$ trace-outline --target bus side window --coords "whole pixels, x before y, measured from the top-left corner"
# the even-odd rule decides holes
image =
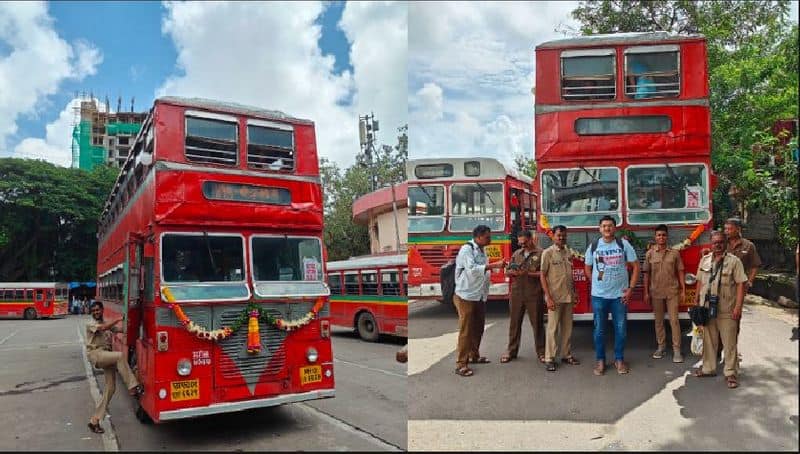
[[[22,289],[18,290],[15,290],[15,292],[14,299],[17,301],[23,301],[24,299],[24,290],[20,290]]]
[[[331,293],[336,295],[341,294],[342,287],[341,282],[341,276],[337,273],[328,273],[328,284],[330,288]]]
[[[361,276],[362,278],[362,290],[364,295],[378,295],[378,290],[377,273],[374,271],[370,271],[366,272],[362,272]]]
[[[388,272],[382,272],[381,277],[381,290],[383,295],[388,296],[395,296],[400,295],[400,291],[398,281],[398,273],[395,271]]]
[[[360,293],[359,285],[358,280],[358,274],[354,272],[350,274],[345,274],[344,279],[345,277],[345,294],[350,295],[359,295]]]
[[[408,273],[407,269],[402,272],[404,273],[403,274],[402,294],[403,295],[407,295],[408,274]]]
[[[43,290],[36,290],[36,301],[43,301]]]
[[[144,301],[152,302],[154,299],[154,257],[143,257],[144,285],[144,296],[143,294]]]
[[[27,301],[33,301],[33,290],[29,290],[26,290],[26,294],[25,299]]]

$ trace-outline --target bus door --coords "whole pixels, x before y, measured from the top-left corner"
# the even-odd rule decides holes
[[[139,336],[142,317],[141,290],[142,288],[142,263],[144,252],[144,246],[142,238],[136,235],[131,235],[127,244],[126,251],[126,259],[125,266],[126,272],[124,280],[124,293],[123,312],[125,331],[121,336],[124,336],[119,340],[124,341],[126,347],[126,351],[129,356],[129,362],[134,362],[136,340]]]

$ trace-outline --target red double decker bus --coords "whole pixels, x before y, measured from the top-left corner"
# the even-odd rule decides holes
[[[708,242],[708,231],[712,225],[711,194],[716,181],[711,169],[709,89],[705,38],[698,35],[682,36],[656,32],[588,36],[547,42],[536,46],[535,155],[538,171],[535,183],[540,192],[540,233],[558,224],[568,226],[568,244],[581,256],[591,241],[599,237],[598,226],[601,217],[608,214],[616,219],[620,235],[628,236],[641,262],[656,225],[668,224],[671,245],[680,250],[686,269],[687,295],[681,309],[681,317],[687,317],[686,309],[694,300],[694,274],[700,257],[701,244]],[[575,310],[576,319],[592,319],[592,312],[582,257],[575,257],[574,271],[579,297]],[[652,309],[643,302],[641,278],[628,311],[630,319],[653,318]]]
[[[49,318],[67,315],[68,287],[66,283],[42,282],[8,282],[0,284],[0,317],[22,317],[29,320],[40,318]]]
[[[334,396],[333,361],[330,336],[328,290],[324,282],[323,211],[314,126],[312,122],[291,117],[280,112],[209,100],[163,97],[156,100],[139,133],[106,204],[99,223],[98,292],[111,317],[123,315],[125,332],[114,337],[114,349],[126,353],[145,389],[136,417],[156,422],[270,406]]]
[[[484,249],[490,259],[504,258],[508,261],[517,246],[517,234],[523,229],[534,230],[536,223],[536,198],[532,179],[506,166],[498,160],[489,158],[409,159],[406,164],[408,183],[408,264],[409,270],[408,297],[414,299],[443,299],[440,278],[440,268],[450,260],[455,259],[461,246],[471,239],[473,229],[482,223],[492,229],[492,243]],[[508,300],[510,292],[509,278],[501,271],[492,271],[489,298],[493,300]]]

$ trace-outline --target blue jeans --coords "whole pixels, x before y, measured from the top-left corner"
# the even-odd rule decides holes
[[[622,361],[624,358],[624,348],[626,339],[627,313],[627,306],[622,303],[621,298],[614,298],[610,299],[593,296],[591,298],[594,316],[594,322],[593,337],[597,361],[605,361],[605,332],[607,324],[608,313],[611,312],[614,329],[614,347],[615,361]]]

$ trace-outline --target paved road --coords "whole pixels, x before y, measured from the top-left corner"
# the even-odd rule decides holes
[[[472,366],[476,375],[464,379],[453,374],[457,326],[455,311],[438,303],[411,302],[409,312],[409,449],[473,450],[478,449],[532,449],[721,450],[798,450],[798,343],[790,340],[792,327],[797,325],[797,312],[763,306],[746,306],[740,343],[743,358],[739,389],[728,390],[721,375],[717,378],[697,379],[687,375],[699,358],[688,353],[688,336],[684,345],[686,363],[673,364],[670,356],[659,361],[649,358],[655,346],[652,322],[629,322],[626,357],[632,373],[620,377],[612,367],[603,377],[594,376],[591,370],[594,357],[590,323],[577,323],[573,333],[573,352],[583,363],[578,366],[561,365],[556,373],[546,372],[534,354],[529,324],[525,323],[519,360],[504,365],[498,362],[507,341],[508,315],[506,305],[490,307],[481,352],[492,360],[492,364]],[[606,356],[613,358],[611,338]]]
[[[134,401],[123,393],[124,386],[119,382],[110,410],[113,429],[102,436],[88,432],[86,421],[95,407],[83,359],[79,328],[87,316],[71,316],[65,319],[34,321],[0,320],[0,423],[0,450],[70,450],[91,451],[114,450],[397,450],[406,448],[406,366],[395,362],[395,353],[405,340],[389,338],[377,343],[365,343],[346,331],[333,331],[337,398],[155,425],[142,425],[133,417]],[[101,390],[103,385],[102,372],[89,370]]]

